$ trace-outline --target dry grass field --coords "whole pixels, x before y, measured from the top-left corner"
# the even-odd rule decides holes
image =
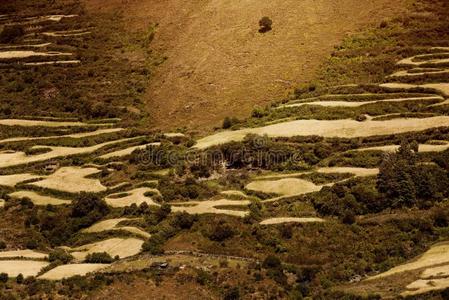
[[[157,22],[156,37],[151,47],[164,58],[164,62],[156,69],[147,90],[146,105],[152,119],[151,124],[161,128],[187,127],[202,130],[218,124],[227,116],[246,117],[256,104],[263,105],[284,97],[297,85],[313,79],[314,73],[332,51],[334,46],[346,35],[370,24],[402,14],[409,1],[403,0],[394,2],[383,0],[367,1],[344,0],[332,1],[324,0],[316,1],[312,0],[240,1],[215,0],[182,2],[175,0],[161,2],[152,0],[138,1],[116,1],[84,0],[91,12],[114,10],[125,3],[127,8],[123,10],[125,21],[131,30],[143,29]],[[273,30],[265,34],[258,33],[258,21],[263,15],[273,19]]]

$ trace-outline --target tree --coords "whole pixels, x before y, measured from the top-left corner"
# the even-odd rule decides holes
[[[273,23],[271,19],[270,18],[265,16],[259,20],[259,25],[260,27],[259,32],[261,33],[265,33],[272,30],[272,23]]]
[[[5,283],[8,281],[9,277],[7,273],[0,273],[0,282]]]
[[[69,253],[66,251],[62,249],[57,249],[49,253],[49,261],[52,262],[59,261],[65,264],[69,263],[73,258],[73,256]]]
[[[4,27],[4,28],[0,34],[0,43],[9,43],[14,42],[17,38],[21,37],[24,33],[24,31],[22,27],[17,25],[12,25],[14,26],[8,26]]]
[[[262,264],[262,267],[268,269],[272,269],[281,268],[282,266],[281,260],[276,256],[272,255],[268,255],[265,259]]]
[[[24,277],[22,273],[20,273],[16,278],[16,283],[21,284],[23,283],[24,279]]]
[[[89,254],[88,254],[85,259],[85,262],[88,263],[94,263],[107,264],[112,263],[114,259],[106,252],[97,252]]]
[[[109,208],[105,202],[98,196],[94,194],[90,193],[81,193],[76,200],[72,203],[72,217],[79,218],[89,216],[100,215],[100,217],[104,216],[109,212]]]
[[[385,156],[380,166],[377,184],[377,189],[387,197],[391,202],[390,206],[395,207],[411,206],[415,204],[417,195],[416,190],[415,181],[417,178],[417,171],[416,156],[409,143],[404,140],[396,153],[388,154]]]
[[[232,126],[232,122],[230,118],[229,117],[225,117],[225,119],[223,121],[222,127],[223,129],[227,129],[231,127]]]

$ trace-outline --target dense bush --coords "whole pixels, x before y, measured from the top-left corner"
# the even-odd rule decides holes
[[[156,234],[157,235],[152,235],[148,240],[143,243],[142,247],[142,251],[149,252],[149,253],[154,255],[163,254],[163,248],[162,250],[163,245],[165,242],[164,238],[160,235]]]
[[[115,260],[106,252],[94,252],[96,253],[91,253],[86,256],[85,261],[87,263],[93,263],[108,264],[113,262]]]
[[[5,26],[0,34],[0,43],[9,43],[13,42],[24,34],[24,31],[22,27],[17,25],[13,25],[15,26]]]
[[[220,242],[232,237],[235,233],[235,232],[231,225],[223,221],[221,221],[214,225],[213,225],[209,234],[209,239],[213,241],[217,241]]]
[[[57,249],[49,253],[49,261],[52,262],[56,262],[58,261],[64,264],[66,264],[70,262],[73,258],[73,256],[69,253],[66,251],[62,249]]]
[[[272,30],[272,23],[273,23],[271,19],[270,18],[265,16],[266,17],[262,17],[259,21],[259,25],[260,27],[259,31],[260,33],[264,33],[269,31]]]

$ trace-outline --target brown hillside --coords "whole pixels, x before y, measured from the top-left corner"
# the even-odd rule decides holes
[[[92,10],[119,8],[123,10],[130,29],[142,29],[152,23],[159,23],[156,38],[151,46],[168,59],[155,71],[146,94],[147,107],[154,125],[162,128],[187,127],[197,129],[204,126],[218,125],[225,116],[246,117],[256,104],[263,105],[280,98],[299,83],[313,79],[314,72],[344,35],[354,31],[369,23],[377,22],[396,15],[404,8],[407,1],[371,0],[253,0],[240,1],[220,0],[185,1],[173,0],[114,1],[86,0]],[[269,16],[273,21],[273,31],[263,34],[258,33],[258,21],[263,16]]]

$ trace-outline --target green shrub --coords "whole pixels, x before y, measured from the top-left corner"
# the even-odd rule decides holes
[[[89,254],[88,254],[85,259],[85,262],[88,263],[93,263],[108,264],[113,262],[115,260],[106,252],[97,252]]]
[[[17,25],[12,25],[14,26],[5,26],[1,33],[0,34],[0,43],[9,43],[13,42],[24,34],[24,31],[22,27]]]
[[[0,240],[0,249],[5,249],[7,247],[6,243],[2,240]]]
[[[190,229],[194,223],[196,219],[196,216],[192,215],[189,214],[185,212],[180,212],[182,213],[176,213],[174,216],[173,223],[172,221],[173,226],[177,227],[181,229]]]
[[[223,299],[226,300],[239,300],[240,298],[240,291],[238,287],[230,287],[225,293]]]
[[[16,278],[16,283],[21,284],[24,282],[24,277],[22,273],[20,273]]]
[[[73,258],[73,256],[69,253],[66,251],[62,249],[57,249],[49,253],[49,261],[52,262],[59,261],[65,264],[69,263]]]
[[[259,21],[259,25],[260,27],[259,32],[261,33],[265,33],[272,30],[272,21],[269,17],[265,16],[266,17],[262,17]]]
[[[209,238],[210,240],[220,242],[232,237],[235,233],[233,228],[228,224],[224,222],[219,222],[219,223],[212,227],[211,231],[209,234]]]
[[[0,273],[0,282],[5,283],[8,281],[9,277],[7,273]]]
[[[154,255],[163,254],[164,252],[162,248],[163,245],[165,241],[163,237],[162,237],[158,234],[151,236],[148,240],[143,243],[142,248],[143,251],[148,252]]]
[[[262,264],[262,267],[268,269],[272,269],[281,268],[282,266],[281,260],[276,256],[272,255],[268,255],[265,259]]]

